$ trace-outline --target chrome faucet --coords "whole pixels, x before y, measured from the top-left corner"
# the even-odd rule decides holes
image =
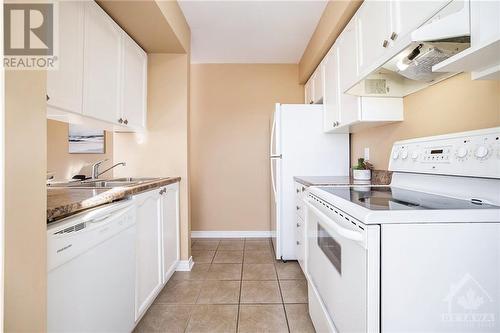
[[[108,159],[104,159],[104,160],[99,161],[93,164],[92,167],[92,173],[91,178],[93,179],[97,179],[99,175],[99,168],[101,164],[107,161],[108,161]]]
[[[124,162],[121,162],[117,163],[112,166],[101,172],[97,172],[97,173],[95,177],[95,179],[98,179],[99,176],[103,174],[120,165],[125,166],[126,166],[126,163]]]

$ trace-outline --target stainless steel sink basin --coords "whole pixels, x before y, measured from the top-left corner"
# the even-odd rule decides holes
[[[88,180],[80,182],[76,182],[62,183],[57,184],[49,185],[49,187],[59,187],[82,188],[89,188],[93,189],[100,188],[110,188],[121,187],[132,186],[156,180],[157,178],[143,177],[137,178],[129,177],[124,178],[119,178],[107,180]]]

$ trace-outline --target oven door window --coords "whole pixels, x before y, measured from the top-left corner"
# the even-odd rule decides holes
[[[319,247],[335,268],[340,275],[342,274],[341,256],[342,250],[341,245],[321,226],[318,222],[317,227],[317,242]]]

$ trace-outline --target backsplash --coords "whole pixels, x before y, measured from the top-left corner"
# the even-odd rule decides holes
[[[407,139],[500,126],[500,81],[471,81],[470,74],[464,73],[455,76],[413,94],[404,97],[404,121],[396,123],[364,130],[351,135],[351,164],[355,165],[357,156],[363,156],[365,146],[370,148],[370,160],[377,169],[387,169],[392,146],[395,141]]]
[[[113,133],[105,131],[105,154],[81,154],[69,153],[68,136],[68,124],[62,122],[51,120],[47,120],[47,172],[52,172],[56,180],[70,179],[77,174],[84,174],[89,176],[91,171],[91,165],[96,162],[101,160],[108,159],[103,165],[103,170],[113,164]],[[112,177],[112,171],[102,178]]]

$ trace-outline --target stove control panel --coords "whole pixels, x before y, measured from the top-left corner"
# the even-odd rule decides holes
[[[493,178],[500,178],[500,127],[429,137],[394,142],[389,163],[389,170],[403,172],[423,173]]]

